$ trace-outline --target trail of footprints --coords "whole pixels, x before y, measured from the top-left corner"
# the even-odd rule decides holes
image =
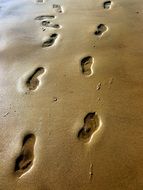
[[[19,155],[16,159],[14,169],[14,171],[18,177],[22,176],[25,173],[32,167],[34,158],[34,149],[36,138],[34,134],[27,134],[23,139],[23,141],[20,154]],[[89,112],[84,118],[84,122],[83,126],[79,131],[77,135],[77,138],[81,141],[85,143],[90,142],[91,139],[93,134],[98,130],[100,123],[99,118],[96,112]],[[29,91],[33,91],[38,88],[40,83],[40,79],[39,76],[40,76],[44,73],[45,69],[42,67],[37,67],[27,79],[25,83],[26,83],[26,86]],[[94,59],[93,57],[89,55],[82,58],[80,62],[81,71],[84,76],[90,76],[94,73],[93,72],[92,68],[94,63]],[[35,20],[40,22],[42,27],[43,27],[43,31],[50,27],[55,29],[59,29],[60,25],[56,23],[55,25],[51,20],[55,19],[55,15],[40,15],[35,18]],[[53,46],[58,36],[58,32],[55,32],[51,34],[47,40],[43,42],[42,46],[43,48]],[[97,36],[101,37],[107,31],[108,27],[104,24],[99,24],[94,34]],[[111,8],[112,2],[110,1],[106,1],[102,4],[104,9],[109,9]],[[63,13],[62,7],[59,5],[53,5],[53,8],[59,13]],[[42,0],[37,0],[37,2],[41,3],[45,2]]]
[[[15,161],[14,172],[18,177],[20,177],[25,173],[32,167],[34,158],[34,149],[36,138],[34,134],[27,134],[23,139],[21,150],[18,156]],[[46,70],[42,67],[39,67],[35,69],[30,76],[28,76],[25,82],[26,87],[28,91],[32,91],[36,90],[39,86],[40,82],[40,77],[45,71]],[[54,24],[50,21],[56,17],[53,15],[40,15],[35,18],[35,20],[41,23],[42,27],[46,28],[43,31],[50,27],[55,29],[59,29],[61,25],[57,24]],[[49,37],[44,43],[43,41],[42,47],[49,47],[53,45],[58,36],[58,34],[54,32]],[[58,13],[62,13],[62,7],[59,5],[54,4],[53,7]],[[43,3],[45,1],[41,0],[36,1],[39,3]]]
[[[78,135],[78,139],[83,142],[85,143],[90,142],[92,136],[98,129],[100,125],[99,117],[98,117],[97,113],[93,112],[91,112],[87,114],[84,119],[84,123],[83,127],[79,130]],[[92,69],[94,62],[94,58],[91,56],[86,56],[81,59],[80,63],[82,74],[85,76],[91,76],[93,73],[93,69]],[[108,29],[108,27],[104,24],[103,23],[98,25],[96,31],[94,32],[95,36],[100,37],[102,37],[104,34]],[[103,4],[103,8],[106,9],[111,9],[112,3],[111,1],[105,1]]]
[[[26,83],[26,88],[29,90],[27,91],[32,91],[36,90],[39,86],[40,82],[39,76],[40,76],[44,73],[45,69],[42,67],[38,67],[40,68],[35,69],[31,75],[28,78],[25,83]],[[54,15],[44,14],[46,15],[42,15],[35,17],[35,21],[41,22],[40,23],[43,31],[47,30],[48,28],[59,29],[61,26],[58,24],[53,23],[53,21],[51,21],[57,17]],[[42,47],[45,48],[53,46],[57,39],[59,34],[57,32],[53,32],[42,44]],[[53,10],[54,8],[57,13],[63,13],[62,7],[60,5],[54,4],[53,5]],[[44,1],[40,0],[36,1],[39,3],[44,3]]]
[[[39,16],[38,16],[34,19],[37,21],[39,21],[43,31],[45,31],[50,28],[52,28],[56,30],[62,28],[60,27],[62,26],[57,23],[53,23],[53,19],[55,21],[56,16],[54,15],[41,15]],[[47,36],[47,40],[44,41],[42,45],[43,48],[50,47],[54,45],[59,35],[57,32],[52,33],[48,38]],[[53,3],[53,8],[56,12],[60,14],[63,13],[62,7],[60,5],[54,4]]]
[[[94,58],[91,56],[87,56],[82,58],[80,63],[82,74],[85,76],[91,76],[93,73],[93,69],[92,69],[94,62]],[[94,32],[95,36],[100,37],[102,37],[104,34],[108,29],[108,27],[104,24],[99,24],[97,27],[96,31]],[[103,4],[103,8],[106,9],[110,9],[112,4],[112,2],[110,1],[105,1]]]

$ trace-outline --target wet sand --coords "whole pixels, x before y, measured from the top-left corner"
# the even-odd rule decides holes
[[[143,116],[143,87],[143,11],[142,0],[115,0],[111,1],[75,0],[19,0],[0,0],[0,190],[99,190],[143,190],[143,184]]]

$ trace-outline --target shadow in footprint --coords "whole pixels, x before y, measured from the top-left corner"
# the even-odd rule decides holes
[[[90,56],[88,56],[84,57],[81,61],[81,66],[82,72],[83,74],[88,76],[92,74],[92,66],[94,62],[94,58]]]
[[[63,13],[62,7],[61,6],[57,4],[53,4],[53,9],[57,10],[56,11],[56,12],[61,13]]]
[[[85,117],[84,120],[84,124],[83,126],[78,133],[78,136],[79,140],[83,141],[84,142],[88,142],[91,138],[94,132],[98,129],[99,125],[99,120],[98,115],[94,112],[90,112],[92,113],[88,113]]]
[[[37,68],[27,80],[26,82],[26,86],[28,89],[28,90],[32,91],[30,90],[35,90],[39,85],[39,81],[38,77],[42,74],[43,74],[45,70],[44,69],[43,67],[38,67],[40,68]]]
[[[111,7],[112,2],[110,1],[105,1],[103,4],[104,9],[110,9]]]
[[[56,17],[53,15],[43,15],[36,17],[35,20],[41,21],[45,19],[54,19]]]
[[[50,35],[49,39],[44,42],[43,41],[42,47],[45,47],[43,48],[48,47],[49,47],[53,45],[55,42],[58,36],[59,35],[55,33],[51,35]]]
[[[103,32],[104,34],[107,30],[107,26],[105,24],[101,24],[97,26],[97,30],[95,31],[95,35],[99,36],[103,35]]]
[[[20,155],[18,156],[15,162],[14,172],[19,176],[19,177],[30,169],[33,163],[34,157],[34,147],[35,141],[36,139],[34,134],[29,134],[24,137],[21,151]]]
[[[53,24],[49,21],[42,21],[42,23],[41,23],[43,27],[47,27],[56,28],[60,28],[60,25],[58,24]]]

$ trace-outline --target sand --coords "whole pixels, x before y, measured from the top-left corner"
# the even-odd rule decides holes
[[[143,20],[143,9],[142,0],[116,0],[110,1],[74,0],[0,0],[0,190],[143,190],[143,184],[143,100]]]

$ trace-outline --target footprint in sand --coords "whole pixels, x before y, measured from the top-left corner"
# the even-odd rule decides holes
[[[99,119],[98,115],[94,112],[91,112],[87,114],[84,119],[84,123],[83,127],[79,130],[78,135],[78,139],[86,143],[87,142],[89,142],[92,136],[96,131],[99,127]]]
[[[95,31],[95,35],[98,36],[102,36],[108,29],[106,25],[104,24],[100,24],[97,26],[97,30]]]
[[[94,62],[94,58],[90,56],[85,56],[87,57],[82,58],[81,63],[81,70],[83,75],[87,76],[91,76],[93,73],[92,67],[93,67]]]
[[[23,140],[21,151],[15,162],[14,171],[19,177],[23,174],[27,172],[31,167],[33,163],[34,157],[34,149],[35,141],[36,139],[34,134],[29,134],[25,136]]]
[[[103,4],[103,8],[106,9],[111,9],[112,3],[111,1],[105,1]]]
[[[45,69],[42,67],[38,67],[40,68],[35,69],[31,75],[30,75],[26,81],[26,86],[29,91],[32,91],[37,89],[39,85],[40,81],[39,81],[38,77],[44,73]]]
[[[58,37],[58,34],[54,33],[52,34],[51,34],[47,40],[43,42],[42,47],[44,48],[49,47],[53,45],[54,45],[55,42]]]

